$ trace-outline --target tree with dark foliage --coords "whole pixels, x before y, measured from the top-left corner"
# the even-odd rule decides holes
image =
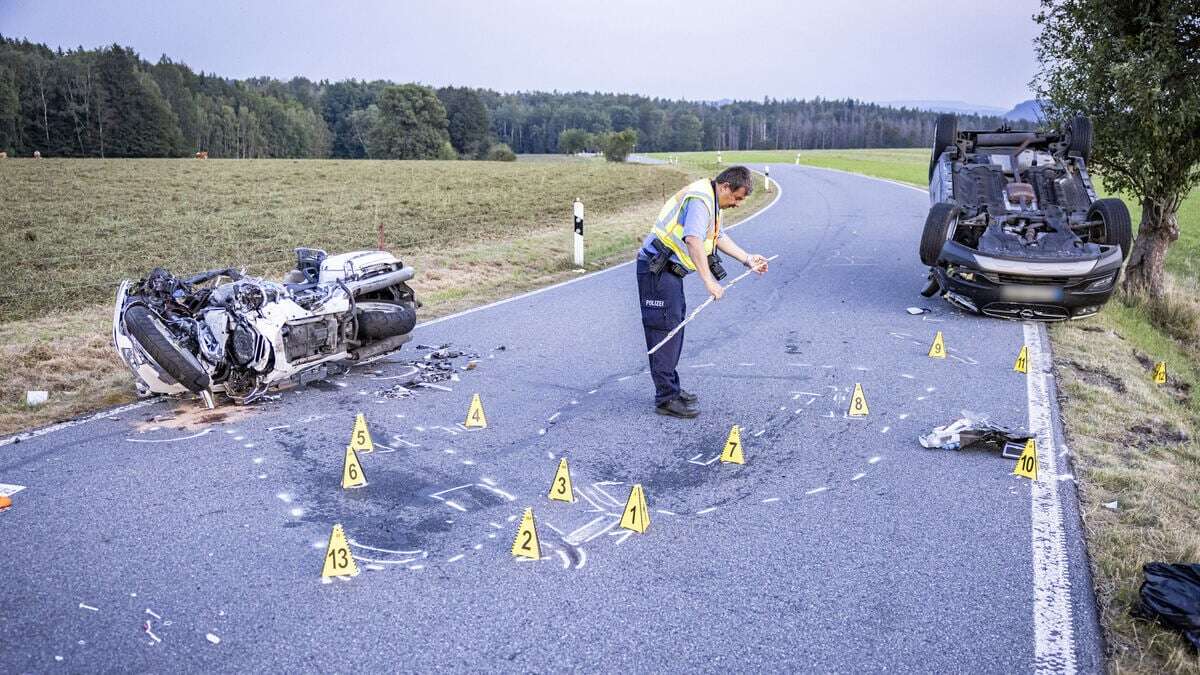
[[[1166,294],[1164,262],[1169,246],[1179,238],[1178,210],[1184,198],[1200,181],[1200,7],[1196,0],[1045,0],[1035,19],[1043,28],[1036,45],[1042,68],[1034,83],[1051,116],[1062,120],[1079,113],[1090,117],[1094,125],[1094,148],[1091,159],[1108,188],[1133,195],[1142,204],[1142,218],[1127,266],[1124,288],[1159,300]]]

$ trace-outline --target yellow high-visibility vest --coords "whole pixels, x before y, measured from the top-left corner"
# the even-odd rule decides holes
[[[687,247],[683,239],[683,223],[679,220],[684,211],[683,207],[689,201],[697,201],[704,206],[710,217],[710,224],[704,243],[704,251],[706,255],[712,254],[720,229],[720,211],[717,205],[712,184],[708,179],[701,179],[689,184],[680,190],[667,201],[660,211],[652,232],[665,246],[673,252],[683,266],[690,272],[696,271],[696,264],[690,257]]]

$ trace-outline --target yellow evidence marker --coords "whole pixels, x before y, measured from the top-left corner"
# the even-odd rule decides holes
[[[373,451],[373,442],[366,422],[365,417],[362,413],[358,413],[354,424],[350,446],[357,452],[369,453]]]
[[[740,425],[733,425],[730,432],[720,458],[721,463],[729,463],[744,464],[744,459],[742,446],[740,438]]]
[[[532,508],[527,508],[525,511],[512,546],[512,556],[528,558],[534,560],[540,560],[540,545],[536,530]]]
[[[1152,375],[1153,381],[1156,384],[1165,384],[1167,380],[1167,374],[1165,361],[1161,362],[1157,362],[1154,367]]]
[[[1013,367],[1013,371],[1028,374],[1028,349],[1026,345],[1023,345],[1015,362]]]
[[[565,457],[560,460],[559,465],[555,474],[549,494],[549,499],[567,502],[574,502],[573,489],[567,461]]]
[[[623,513],[620,524],[621,528],[640,533],[645,533],[650,523],[648,508],[643,488],[640,484],[635,484],[632,489]]]
[[[341,485],[343,489],[362,487],[368,485],[367,481],[355,449],[351,446],[347,446],[345,457],[342,481]]]
[[[937,331],[933,342],[928,352],[928,356],[932,358],[946,359],[946,354],[943,335],[941,331]]]
[[[867,402],[860,383],[856,383],[852,394],[850,406],[847,412],[848,416],[867,416],[869,413]]]
[[[1017,460],[1013,474],[1031,479],[1037,482],[1038,466],[1038,461],[1035,440],[1031,438],[1027,442],[1025,447],[1021,455]]]
[[[339,576],[356,576],[359,572],[351,552],[341,524],[334,524],[327,548],[322,576],[323,578]]]
[[[472,399],[464,426],[470,428],[487,428],[487,423],[486,418],[479,394],[475,393]]]

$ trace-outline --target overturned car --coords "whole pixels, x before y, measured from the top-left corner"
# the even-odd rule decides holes
[[[1050,132],[1014,131],[1006,127],[993,131],[961,131],[954,115],[940,115],[937,122],[929,172],[931,207],[923,231],[919,250],[921,262],[930,267],[929,284],[923,293],[927,297],[935,294],[968,311],[1006,319],[1054,321],[1086,317],[1097,313],[1113,293],[1132,239],[1129,211],[1120,199],[1098,199],[1087,170],[1092,141],[1092,125],[1086,117],[1075,117],[1064,129]]]
[[[360,251],[330,256],[320,249],[297,248],[295,266],[282,283],[249,276],[234,268],[212,270],[190,277],[178,277],[158,267],[141,280],[124,280],[117,293],[113,319],[113,342],[120,358],[132,371],[139,393],[144,395],[194,392],[213,407],[213,394],[222,393],[240,405],[254,402],[273,386],[289,382],[301,384],[345,371],[351,366],[393,352],[410,340],[420,305],[407,283],[416,273],[387,251]]]

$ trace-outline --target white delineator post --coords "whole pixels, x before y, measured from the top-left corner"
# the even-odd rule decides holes
[[[764,166],[765,184],[765,189],[764,191],[769,193],[771,191],[770,186],[770,173],[769,166]]]
[[[584,266],[584,239],[583,235],[584,213],[583,203],[578,197],[574,202],[573,206],[574,222],[574,264],[578,267]]]
[[[717,163],[718,165],[722,164],[722,157],[721,152],[718,151],[717,156]]]

